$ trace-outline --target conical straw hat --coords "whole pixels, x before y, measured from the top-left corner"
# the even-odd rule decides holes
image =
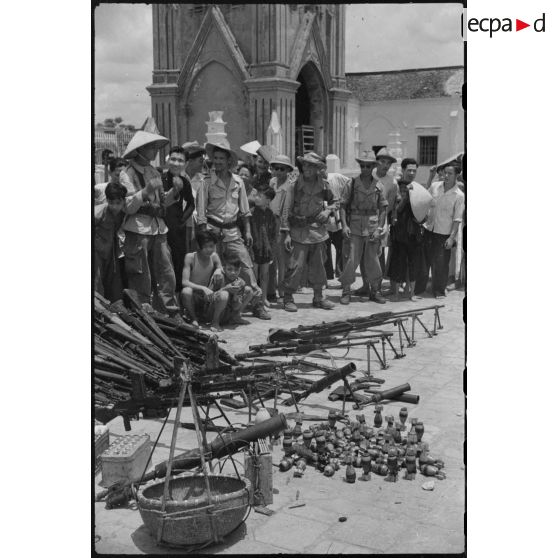
[[[123,156],[123,157],[128,159],[133,158],[136,156],[137,149],[149,145],[155,147],[156,149],[160,149],[169,143],[168,139],[162,136],[148,132],[142,131],[141,130],[136,132],[129,143]]]
[[[249,142],[240,146],[240,150],[248,154],[255,156],[258,154],[258,150],[263,146],[256,140]]]
[[[423,186],[416,182],[412,182],[413,188],[409,190],[411,209],[416,220],[420,223],[424,220],[429,210],[432,199],[433,199],[431,195]]]

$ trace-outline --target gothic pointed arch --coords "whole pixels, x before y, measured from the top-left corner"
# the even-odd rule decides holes
[[[181,69],[178,79],[178,89],[182,93],[190,88],[194,77],[211,58],[217,60],[233,71],[239,81],[244,81],[250,77],[247,69],[248,65],[234,38],[232,33],[219,7],[214,6],[206,11],[195,39]]]

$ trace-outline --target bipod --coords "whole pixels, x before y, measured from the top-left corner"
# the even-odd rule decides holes
[[[403,355],[403,344],[402,333],[403,333],[407,343],[407,347],[413,347],[417,344],[415,340],[410,338],[403,324],[403,322],[407,320],[407,318],[398,318],[394,321],[398,328],[400,342],[401,352]]]
[[[375,346],[377,342],[376,340],[370,340],[366,343],[367,351],[367,364],[368,376],[370,377],[371,373],[370,364],[371,360],[370,359],[371,354],[370,349],[371,347],[373,349],[380,364],[383,370],[387,369],[389,366],[387,363],[385,352],[385,339],[383,335],[381,339],[382,341],[382,351],[383,359],[378,351]]]
[[[431,338],[436,335],[438,330],[443,328],[441,323],[439,309],[445,306],[443,305],[434,305],[429,307],[421,308],[420,311],[414,312],[411,313],[412,319],[412,338],[414,342],[415,321],[418,321],[421,326],[424,330],[428,337]],[[425,310],[430,310],[434,310],[434,322],[433,329],[430,331],[419,317]]]
[[[342,415],[345,415],[345,412],[347,392],[348,391],[351,398],[355,403],[355,407],[353,408],[360,409],[360,407],[357,399],[354,395],[353,391],[346,377],[343,378],[344,389],[343,394]]]

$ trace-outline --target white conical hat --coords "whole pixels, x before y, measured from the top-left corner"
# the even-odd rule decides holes
[[[241,146],[240,145],[240,150],[248,154],[256,156],[258,154],[258,150],[263,146],[256,140],[249,142]]]
[[[137,149],[147,145],[151,145],[157,149],[160,149],[169,143],[168,139],[162,136],[148,132],[142,131],[140,130],[135,133],[128,145],[123,155],[123,158],[135,158]]]
[[[416,220],[420,223],[425,219],[431,204],[432,199],[433,199],[431,195],[423,186],[416,182],[412,182],[413,187],[410,191],[409,189],[411,209]]]

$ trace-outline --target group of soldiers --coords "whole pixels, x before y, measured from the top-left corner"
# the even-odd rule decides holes
[[[241,276],[250,291],[250,307],[256,318],[270,319],[268,308],[278,293],[285,311],[297,312],[294,295],[302,286],[313,289],[312,306],[330,311],[335,305],[323,295],[327,282],[328,251],[333,242],[337,253],[336,268],[342,288],[340,304],[349,304],[358,266],[364,283],[358,292],[376,303],[386,303],[381,288],[385,273],[391,278],[391,291],[397,299],[403,282],[411,299],[431,268],[434,295],[445,296],[449,257],[462,217],[464,195],[455,182],[461,170],[455,162],[437,171],[443,180],[431,184],[428,191],[414,180],[418,164],[412,159],[404,159],[399,181],[387,172],[396,161],[385,149],[356,158],[361,174],[351,179],[337,173],[327,173],[325,159],[312,151],[298,157],[294,165],[288,157],[254,141],[242,147],[248,161],[242,165],[226,139],[201,145],[194,141],[172,148],[167,159],[168,171],[162,174],[152,164],[161,148],[169,143],[165,137],[139,130],[132,139],[122,158],[110,160],[110,182],[95,186],[95,289],[114,302],[119,299],[123,284],[136,291],[142,303],[149,308],[156,293],[165,313],[181,321],[183,310],[193,308],[180,294],[190,287],[191,260],[187,272],[184,267],[186,254],[193,253],[199,232],[211,232],[216,242],[216,272],[227,262],[239,262]],[[254,218],[254,200],[273,216],[270,220]],[[257,278],[253,261],[264,263],[265,274]],[[389,243],[390,261],[385,263],[384,254]],[[269,257],[261,259],[262,245]],[[259,202],[267,196],[269,203]]]

